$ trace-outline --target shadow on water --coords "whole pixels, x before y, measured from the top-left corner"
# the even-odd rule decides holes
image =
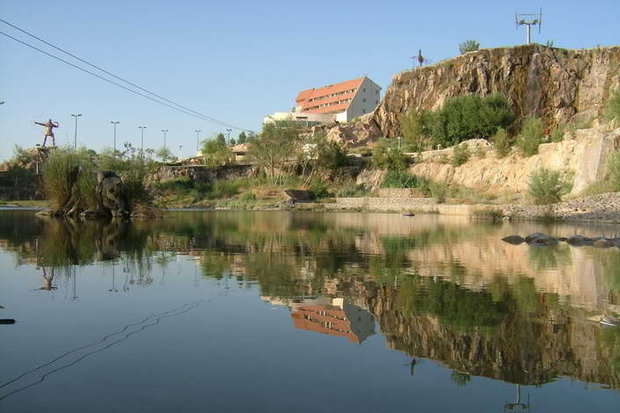
[[[467,386],[472,376],[483,376],[521,385],[540,385],[564,376],[620,389],[620,328],[603,329],[588,318],[606,311],[619,312],[620,282],[620,250],[558,245],[547,249],[501,243],[501,238],[511,233],[530,233],[542,229],[534,224],[497,225],[473,224],[465,220],[418,216],[415,220],[387,214],[264,213],[224,212],[220,213],[180,213],[162,220],[106,223],[44,220],[20,216],[10,222],[0,220],[0,247],[15,253],[20,264],[37,266],[42,270],[43,290],[54,290],[54,277],[72,267],[118,260],[136,285],[149,286],[153,282],[150,269],[155,265],[164,268],[175,255],[193,256],[203,277],[257,285],[263,300],[289,308],[294,328],[336,336],[360,343],[375,332],[375,323],[386,339],[388,347],[405,353],[413,362],[407,365],[412,369],[422,358],[437,360],[453,371],[453,382]],[[554,236],[601,231],[606,229],[555,225],[544,230]],[[88,346],[104,346],[103,341]],[[113,279],[112,290],[118,291]]]

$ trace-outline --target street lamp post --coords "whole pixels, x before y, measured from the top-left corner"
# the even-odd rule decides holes
[[[200,151],[199,150],[199,135],[202,130],[198,129],[194,131],[196,134],[196,152]]]
[[[141,147],[140,152],[141,150],[141,156],[144,157],[144,129],[148,128],[145,126],[138,126],[138,127],[141,131]]]
[[[168,130],[169,129],[164,129],[160,130],[163,132],[164,139],[164,143],[163,144],[165,150],[166,147],[166,137]]]
[[[228,143],[230,143],[230,137],[232,130],[231,128],[226,128],[228,139]]]
[[[117,140],[117,125],[121,122],[119,121],[111,121],[111,124],[113,124],[113,128],[114,132],[113,137],[113,145],[114,153],[116,152],[117,148],[116,144]]]
[[[71,114],[71,116],[75,118],[74,137],[74,149],[77,149],[77,143],[78,125],[78,118],[82,116],[81,112],[80,114]]]

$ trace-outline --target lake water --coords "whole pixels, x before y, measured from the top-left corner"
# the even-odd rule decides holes
[[[0,412],[410,412],[491,412],[521,410],[544,412],[611,412],[620,406],[620,327],[603,327],[593,320],[605,312],[620,312],[620,250],[588,247],[510,245],[499,240],[506,235],[542,232],[555,236],[586,235],[617,235],[620,227],[588,225],[494,224],[431,215],[410,217],[390,214],[286,212],[231,212],[175,213],[159,220],[104,224],[40,219],[25,211],[4,211],[0,213],[0,318],[15,320],[15,324],[0,324]]]

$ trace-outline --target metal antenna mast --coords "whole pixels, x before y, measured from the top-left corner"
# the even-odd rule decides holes
[[[515,20],[516,28],[522,25],[526,27],[526,43],[528,46],[531,42],[531,27],[537,25],[539,34],[541,29],[542,23],[542,9],[541,7],[538,14],[526,13],[518,14],[515,11]]]

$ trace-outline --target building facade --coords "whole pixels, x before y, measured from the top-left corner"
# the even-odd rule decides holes
[[[300,92],[295,100],[295,109],[291,112],[277,112],[265,118],[263,123],[280,120],[289,120],[304,121],[309,124],[342,122],[346,122],[373,111],[379,103],[381,87],[365,76],[359,78],[317,88],[307,89]]]

